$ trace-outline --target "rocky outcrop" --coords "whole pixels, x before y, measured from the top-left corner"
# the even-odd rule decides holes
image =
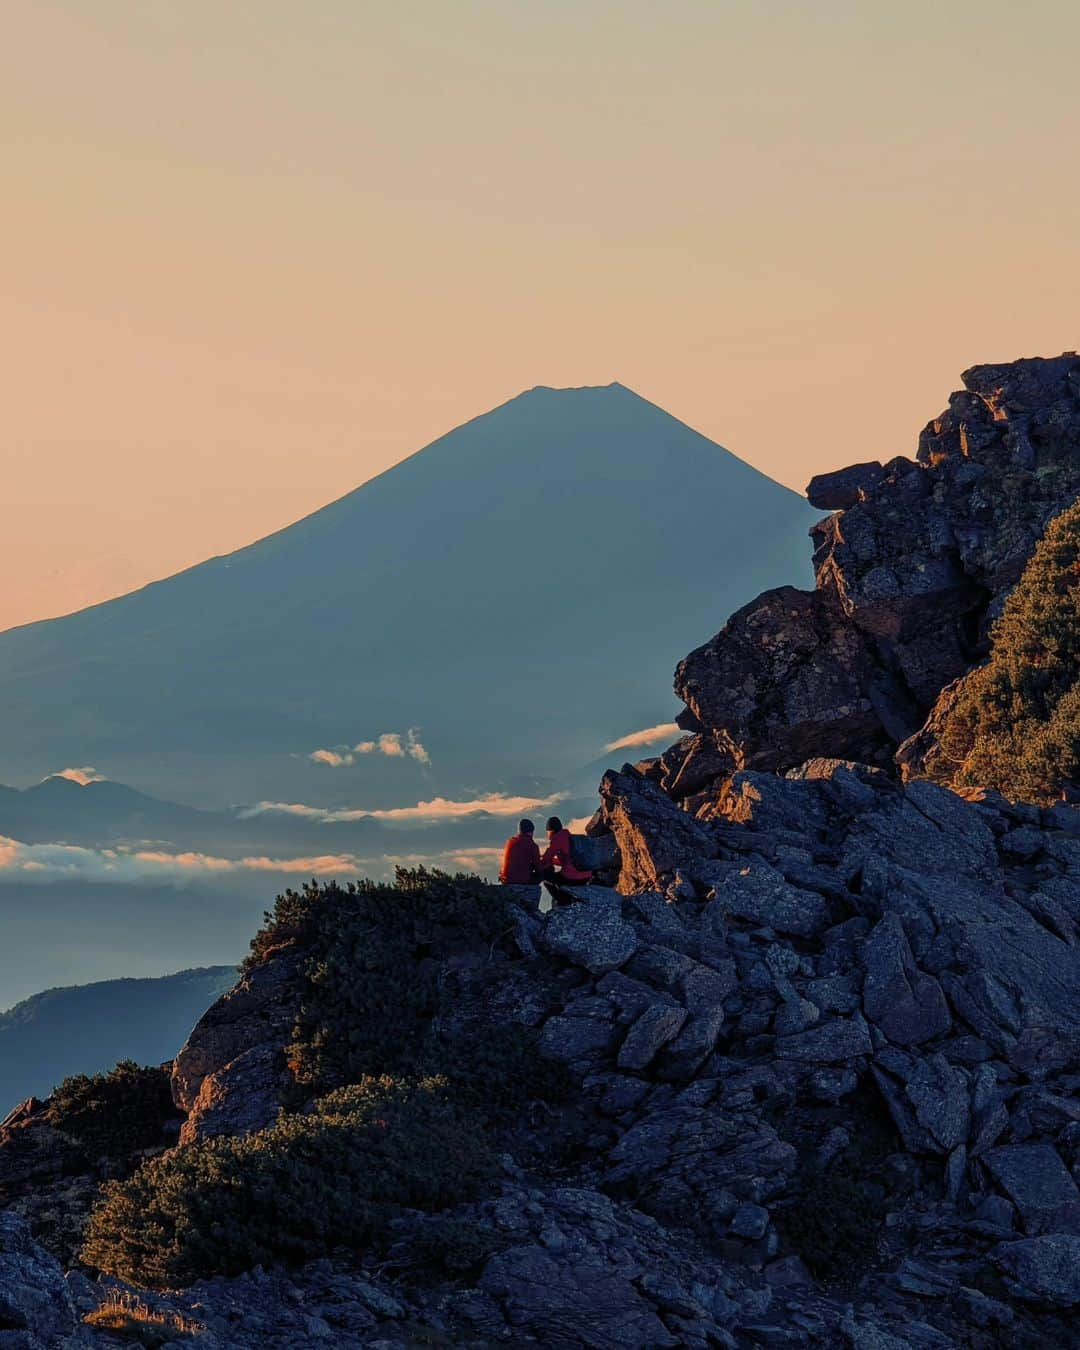
[[[74,1306],[58,1261],[34,1242],[26,1222],[10,1212],[0,1212],[0,1345],[20,1350],[59,1350],[76,1345],[77,1321]]]
[[[223,1133],[246,1133],[270,1124],[277,1116],[284,1082],[284,1050],[295,1018],[300,986],[300,953],[286,946],[272,959],[246,970],[237,985],[208,1009],[192,1031],[173,1064],[172,1082],[174,1102],[187,1116],[180,1136],[183,1143]]]
[[[564,1108],[520,1122],[532,1161],[527,1172],[511,1155],[488,1197],[453,1210],[453,1221],[485,1234],[486,1257],[451,1283],[408,1255],[433,1220],[404,1214],[395,1225],[391,1283],[356,1256],[292,1271],[213,1281],[156,1299],[177,1313],[203,1321],[207,1346],[285,1347],[305,1337],[340,1346],[401,1345],[420,1327],[456,1343],[588,1346],[1068,1345],[1076,1287],[1070,1260],[1080,1227],[1080,945],[1080,807],[1030,808],[987,793],[968,801],[932,783],[900,784],[877,768],[818,759],[785,776],[740,770],[711,819],[695,820],[668,798],[648,769],[607,775],[596,830],[610,829],[631,869],[618,891],[591,886],[575,901],[540,914],[531,894],[512,895],[518,917],[501,944],[454,966],[462,1007],[538,1030],[541,1052],[565,1065],[579,1088]],[[193,1116],[201,1132],[247,1132],[259,1123],[236,1113],[213,1085],[224,1069],[238,1108],[276,1090],[287,990],[296,999],[296,952],[283,948],[240,990],[277,990],[254,1021],[233,1018],[233,997],[206,1022],[264,1036],[203,1078]],[[563,1160],[551,1175],[538,1161],[551,1149]],[[854,1246],[833,1249],[838,1222]]]
[[[922,431],[916,462],[900,457],[885,464],[869,463],[814,478],[807,491],[812,504],[833,513],[812,530],[817,591],[809,593],[784,588],[766,593],[736,613],[716,637],[683,660],[676,673],[675,691],[687,706],[681,724],[728,761],[714,768],[712,782],[740,767],[786,770],[817,754],[886,764],[903,741],[902,763],[909,774],[918,772],[933,744],[938,696],[986,654],[988,630],[1051,518],[1080,493],[1080,356],[1068,355],[969,369],[946,411]],[[663,787],[681,800],[709,786],[698,774],[690,791],[669,773]]]

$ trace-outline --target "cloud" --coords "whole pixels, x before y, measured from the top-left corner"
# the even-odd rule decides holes
[[[311,761],[333,767],[352,765],[354,761],[353,755],[347,751],[343,753],[333,749],[316,749],[308,757]]]
[[[312,762],[334,768],[352,766],[355,762],[355,756],[379,754],[389,758],[400,758],[409,757],[426,766],[431,764],[430,754],[420,740],[419,728],[411,728],[404,734],[397,732],[383,732],[373,739],[361,741],[352,746],[346,745],[316,749],[307,756]]]
[[[498,866],[501,862],[503,849],[495,847],[479,847],[451,853],[449,856],[451,863],[467,871],[482,874],[486,871]]]
[[[43,881],[68,880],[110,880],[120,882],[164,881],[206,875],[257,873],[268,872],[311,876],[359,872],[363,861],[347,854],[276,858],[265,856],[254,856],[232,859],[195,852],[170,853],[162,850],[137,850],[98,849],[58,844],[26,844],[0,835],[0,878],[6,880]]]
[[[679,735],[681,730],[675,722],[658,724],[629,734],[604,745],[607,752],[647,746],[671,740]]]
[[[410,728],[407,734],[407,753],[416,761],[425,765],[430,765],[431,761],[429,753],[420,741],[419,728]]]
[[[70,767],[50,776],[69,780],[83,786],[93,782],[103,781],[103,777],[92,765],[82,767]]]
[[[239,814],[245,819],[265,814],[287,814],[328,824],[369,819],[391,823],[414,824],[435,823],[483,814],[508,817],[550,806],[563,799],[564,793],[542,798],[493,793],[466,801],[457,801],[439,797],[407,807],[372,809],[348,808],[321,808],[298,803],[263,801],[245,809]]]

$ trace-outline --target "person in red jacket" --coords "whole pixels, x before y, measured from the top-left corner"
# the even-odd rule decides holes
[[[535,826],[531,820],[523,819],[519,822],[519,833],[505,842],[499,881],[504,884],[536,884],[540,879],[540,851],[534,839]]]
[[[571,836],[558,817],[553,816],[547,821],[548,847],[539,860],[539,877],[543,880],[558,881],[565,885],[580,886],[589,884],[593,878],[591,873],[577,868],[573,861]]]

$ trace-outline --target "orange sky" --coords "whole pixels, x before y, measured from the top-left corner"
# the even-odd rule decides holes
[[[941,408],[966,364],[1080,347],[1080,111],[1075,74],[1080,8],[1073,0],[666,0],[264,0],[223,5],[202,0],[9,0],[0,19],[0,121],[6,134],[3,177],[0,627],[75,608],[246,542],[337,496],[451,427],[534,384],[626,383],[790,485],[850,460],[912,451],[919,426]]]

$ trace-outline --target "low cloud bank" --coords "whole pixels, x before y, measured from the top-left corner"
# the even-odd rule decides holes
[[[679,736],[680,730],[676,722],[668,722],[630,733],[605,745],[605,750],[609,752],[624,749],[638,748],[672,740]]]
[[[348,854],[327,854],[314,856],[277,858],[266,856],[254,856],[232,859],[192,851],[177,853],[155,850],[96,849],[62,844],[27,844],[0,835],[0,881],[51,882],[60,880],[165,881],[223,874],[272,873],[314,876],[358,872],[365,861]]]
[[[358,808],[322,808],[299,803],[264,801],[243,810],[239,815],[246,819],[265,814],[285,814],[329,824],[368,819],[393,823],[412,824],[434,823],[480,815],[510,817],[554,805],[563,799],[564,793],[541,798],[495,793],[466,801],[459,801],[438,797],[407,807],[362,809]]]
[[[425,766],[431,763],[430,755],[421,740],[419,728],[411,728],[405,733],[385,732],[370,740],[364,740],[350,746],[346,745],[317,749],[309,754],[308,758],[313,762],[334,768],[352,766],[358,756],[378,754],[391,758],[403,758],[408,757]]]

